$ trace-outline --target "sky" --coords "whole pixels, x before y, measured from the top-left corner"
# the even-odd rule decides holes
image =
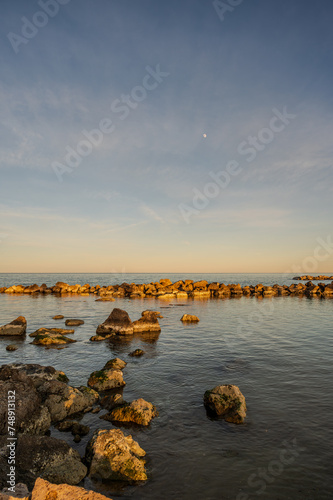
[[[9,272],[208,272],[279,272],[312,273],[333,272],[333,140],[333,4],[331,0],[229,0],[223,1],[189,0],[39,0],[2,0],[0,63],[0,272]]]

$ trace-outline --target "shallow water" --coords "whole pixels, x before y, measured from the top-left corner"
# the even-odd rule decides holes
[[[151,299],[116,299],[115,303],[95,302],[95,296],[20,296],[0,294],[0,324],[5,324],[20,315],[27,317],[29,333],[42,326],[63,326],[64,321],[55,321],[51,318],[56,314],[85,320],[85,324],[75,329],[74,337],[78,342],[60,350],[31,345],[29,337],[22,341],[14,341],[20,346],[16,352],[7,352],[4,347],[14,339],[0,339],[0,364],[12,362],[37,363],[53,366],[66,372],[72,386],[86,384],[90,373],[115,356],[126,360],[124,398],[130,400],[142,397],[158,406],[159,414],[146,429],[131,428],[123,431],[131,434],[147,452],[149,481],[142,486],[101,485],[85,480],[84,487],[97,489],[113,498],[153,500],[174,498],[182,500],[267,499],[317,500],[333,498],[333,482],[330,469],[333,456],[332,399],[333,301],[293,297],[277,297],[261,300],[245,297],[234,299],[171,301]],[[160,310],[164,318],[159,321],[163,330],[159,336],[139,335],[125,341],[94,343],[88,342],[98,324],[104,321],[114,306],[128,311],[132,320],[137,319],[144,309]],[[238,426],[209,418],[202,404],[204,391],[224,383],[237,384],[245,396],[248,408],[246,424]],[[118,282],[147,282],[159,279],[156,275],[123,275],[121,280],[110,279],[110,275],[76,275],[18,276],[0,275],[0,286],[18,283],[54,284],[58,280],[74,283],[111,284]],[[290,277],[275,275],[211,275],[208,280],[227,283],[256,284],[291,283]],[[99,419],[99,415],[86,414],[81,422],[91,425],[91,433],[76,446],[70,434],[53,431],[53,435],[65,439],[83,455],[86,444],[95,428],[113,428],[112,424]],[[179,319],[185,312],[199,315],[200,324],[184,326]],[[129,358],[128,353],[139,346],[147,353],[140,359]],[[281,453],[288,445],[294,452]],[[173,280],[187,276],[173,275]],[[287,455],[288,463],[280,461]]]

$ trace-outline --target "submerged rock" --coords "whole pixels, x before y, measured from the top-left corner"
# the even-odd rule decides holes
[[[143,332],[147,331],[154,332],[160,332],[161,328],[157,318],[162,318],[160,312],[146,310],[142,312],[141,318],[133,322],[134,332]]]
[[[91,374],[88,381],[88,385],[92,388],[97,391],[102,391],[109,390],[117,388],[122,387],[126,384],[123,378],[123,374],[121,370],[111,369],[101,369],[103,370],[96,371]]]
[[[16,468],[17,474],[21,481],[28,485],[31,490],[38,476],[39,476],[55,483],[65,483],[73,485],[77,484],[86,476],[87,470],[86,466],[82,463],[79,453],[69,446],[65,441],[56,439],[52,437],[22,435],[18,436],[16,450]],[[7,462],[8,450],[7,443],[8,445],[7,435],[0,437],[0,482],[2,486],[6,485],[8,466]]]
[[[27,326],[27,323],[25,318],[26,317],[20,316],[14,320],[10,323],[2,326],[0,326],[0,336],[16,336],[25,335]]]
[[[133,423],[140,425],[147,426],[151,421],[154,417],[159,416],[155,406],[151,403],[141,398],[136,400],[131,403],[120,406],[114,409],[108,414],[101,417],[102,418],[109,421]]]
[[[11,344],[9,345],[7,345],[6,348],[7,351],[16,351],[18,348],[18,346]]]
[[[60,320],[64,319],[64,316],[62,315],[57,315],[52,318],[52,319],[56,320]]]
[[[118,393],[116,394],[108,395],[103,397],[100,402],[101,406],[109,411],[117,407],[122,405],[127,404],[124,400],[122,395]]]
[[[116,308],[115,308],[104,322],[97,327],[96,333],[99,335],[106,335],[110,333],[120,335],[132,335],[134,331],[133,324],[129,317],[128,313],[126,311]]]
[[[53,484],[41,478],[37,478],[34,488],[32,492],[31,500],[101,500],[110,500],[110,498],[95,492],[79,487],[75,486],[71,486],[67,484],[58,484],[60,485]]]
[[[90,465],[89,470],[89,476],[93,478],[95,477],[108,480],[117,480],[133,482],[140,481],[145,481],[147,478],[145,467],[145,460],[141,457],[144,457],[146,453],[131,436],[125,436],[121,430],[117,429],[111,430],[97,430],[88,444],[85,457],[87,461]]]
[[[182,322],[198,322],[200,321],[198,317],[194,315],[186,314],[184,314],[181,319]]]
[[[206,391],[204,398],[204,404],[208,409],[218,416],[222,416],[226,421],[238,424],[243,423],[246,416],[246,405],[245,398],[238,387],[234,385],[222,385],[216,387],[210,391]]]
[[[145,353],[144,351],[140,349],[137,349],[132,352],[128,354],[130,355],[128,356],[135,357],[140,357],[144,355]]]

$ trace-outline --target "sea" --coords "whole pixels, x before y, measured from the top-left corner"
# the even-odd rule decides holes
[[[53,321],[52,316],[61,314],[68,318],[84,319],[85,324],[75,329],[76,342],[61,349],[51,349],[31,344],[32,338],[16,339],[17,351],[8,353],[5,348],[14,339],[0,338],[0,365],[15,362],[50,365],[65,372],[72,386],[86,385],[91,372],[100,369],[113,357],[119,357],[128,363],[123,372],[126,385],[122,394],[127,402],[141,397],[157,406],[159,414],[147,428],[131,427],[121,429],[133,437],[147,453],[148,480],[145,484],[99,483],[87,478],[79,485],[97,491],[113,499],[134,500],[251,500],[331,500],[333,496],[333,402],[332,398],[333,376],[333,299],[282,296],[269,298],[242,297],[227,299],[163,300],[154,298],[134,299],[117,298],[115,302],[96,302],[96,296],[14,295],[0,294],[0,325],[6,324],[22,314],[27,320],[27,334],[41,327],[64,327],[64,321]],[[0,287],[15,284],[54,285],[58,280],[72,284],[109,285],[125,283],[147,283],[168,277],[173,281],[189,279],[246,285],[262,284],[266,285],[298,283],[291,274],[6,274],[0,274]],[[132,320],[138,319],[144,309],[161,311],[161,333],[156,335],[143,334],[101,342],[90,342],[89,338],[96,333],[96,327],[106,319],[114,307],[126,310]],[[205,391],[221,384],[236,384],[246,397],[247,417],[243,425],[232,424],[208,415],[202,401]],[[100,419],[105,410],[97,414],[86,413],[80,422],[90,426],[90,434],[76,444],[72,435],[52,429],[52,436],[65,440],[83,456],[87,443],[95,429],[112,429],[114,424]],[[200,323],[185,325],[179,320],[184,313],[195,314],[200,318]],[[146,351],[142,358],[132,358],[127,355],[137,347]]]

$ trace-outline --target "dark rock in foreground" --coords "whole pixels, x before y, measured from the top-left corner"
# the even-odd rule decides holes
[[[21,435],[17,438],[16,457],[16,472],[21,482],[26,483],[31,491],[35,481],[38,476],[57,484],[64,483],[72,485],[76,485],[86,476],[87,470],[86,466],[82,463],[79,453],[73,449],[64,441],[50,437]],[[8,466],[7,460],[8,452],[7,444],[8,444],[7,436],[0,436],[0,482],[2,487],[6,486]]]
[[[216,387],[210,391],[206,391],[204,398],[204,405],[215,415],[223,417],[226,421],[238,424],[243,423],[246,416],[246,407],[245,398],[238,387],[234,385],[222,385]]]

